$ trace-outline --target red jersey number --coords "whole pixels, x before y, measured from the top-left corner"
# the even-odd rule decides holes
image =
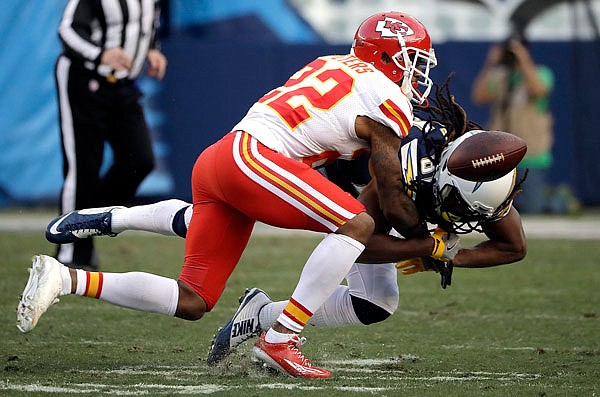
[[[316,59],[291,77],[284,86],[274,90],[262,97],[259,101],[273,109],[288,125],[292,130],[311,118],[308,108],[312,107],[324,110],[329,110],[352,91],[354,80],[348,73],[341,69],[328,69],[322,70],[326,63],[324,59]]]

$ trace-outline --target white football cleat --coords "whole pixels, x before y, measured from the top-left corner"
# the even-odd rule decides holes
[[[58,297],[63,294],[63,282],[61,274],[61,268],[62,264],[55,259],[45,255],[37,255],[32,258],[32,268],[29,269],[30,275],[17,308],[17,328],[24,333],[30,332],[37,324],[40,318],[47,310],[52,305],[59,302]]]
[[[268,295],[262,290],[258,288],[251,289],[247,289],[244,296],[240,298],[240,306],[229,321],[224,327],[218,329],[214,337],[208,354],[207,361],[208,365],[213,365],[222,360],[234,349],[243,342],[252,337],[256,336],[263,330],[259,322],[259,312],[266,304],[273,302]]]

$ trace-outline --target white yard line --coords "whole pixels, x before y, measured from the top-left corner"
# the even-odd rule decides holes
[[[122,385],[95,383],[69,383],[61,385],[37,384],[21,384],[0,382],[0,390],[56,394],[95,394],[134,395],[157,394],[173,395],[204,394],[232,391],[240,389],[302,390],[307,391],[318,391],[335,390],[375,394],[396,391],[402,386],[386,387],[333,386],[322,386],[307,385],[291,381],[287,383],[279,381],[270,383],[262,381],[244,386],[228,386],[211,383],[204,384],[180,385],[153,383]],[[433,376],[411,376],[400,371],[384,370],[372,368],[383,365],[396,364],[406,358],[391,358],[386,359],[332,360],[325,362],[338,379],[360,382],[372,378],[375,372],[378,378],[389,380],[401,381],[468,382],[486,380],[505,381],[528,381],[541,378],[542,374],[509,372],[465,371],[453,370],[449,372],[440,372]],[[143,375],[160,377],[168,379],[174,375],[178,376],[178,381],[182,382],[181,375],[191,375],[196,376],[203,373],[202,369],[194,366],[179,367],[173,366],[161,366],[154,368],[124,368],[104,370],[83,370],[75,372],[97,375],[110,375],[112,379],[120,376]]]

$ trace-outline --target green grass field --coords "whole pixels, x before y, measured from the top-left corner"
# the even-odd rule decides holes
[[[268,373],[252,362],[249,341],[224,364],[211,368],[204,362],[213,332],[237,309],[237,298],[246,287],[260,286],[276,300],[288,298],[297,280],[302,264],[318,241],[311,237],[254,237],[217,307],[202,320],[194,322],[132,311],[87,298],[67,296],[49,310],[31,334],[20,334],[15,327],[15,309],[26,279],[32,253],[53,254],[53,248],[40,233],[5,233],[0,233],[1,264],[0,269],[0,356],[4,365],[0,380],[0,395],[198,395],[293,396],[318,395],[337,396],[360,395],[397,396],[595,396],[600,394],[600,242],[530,240],[528,257],[520,263],[496,268],[475,270],[455,269],[452,286],[443,291],[434,272],[399,277],[401,298],[399,311],[385,322],[373,326],[336,329],[307,329],[304,333],[309,342],[302,348],[309,358],[334,372],[333,379],[318,381],[299,380]],[[97,239],[104,272],[142,270],[176,278],[179,272],[184,243],[182,239],[126,233],[116,239]]]

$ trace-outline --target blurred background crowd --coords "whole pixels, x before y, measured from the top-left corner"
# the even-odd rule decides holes
[[[577,213],[581,207],[600,207],[600,161],[596,158],[600,149],[600,112],[596,109],[600,103],[600,0],[467,0],[161,0],[160,33],[161,50],[169,61],[166,76],[161,82],[144,76],[138,79],[156,158],[154,168],[136,192],[139,202],[172,196],[190,201],[190,171],[199,152],[231,129],[255,100],[318,55],[348,53],[357,26],[368,16],[379,11],[398,10],[415,16],[429,28],[439,65],[431,72],[434,80],[442,84],[451,72],[456,73],[450,87],[475,122],[522,135],[533,149],[526,160],[532,193],[516,206],[529,213]],[[5,0],[0,16],[0,153],[0,206],[57,205],[63,181],[62,160],[54,69],[61,45],[56,32],[68,0]],[[104,169],[111,163],[111,152],[107,146]],[[505,124],[494,124],[494,117],[501,119],[504,111],[507,115]],[[506,70],[493,72],[495,78],[483,76],[497,67]]]

